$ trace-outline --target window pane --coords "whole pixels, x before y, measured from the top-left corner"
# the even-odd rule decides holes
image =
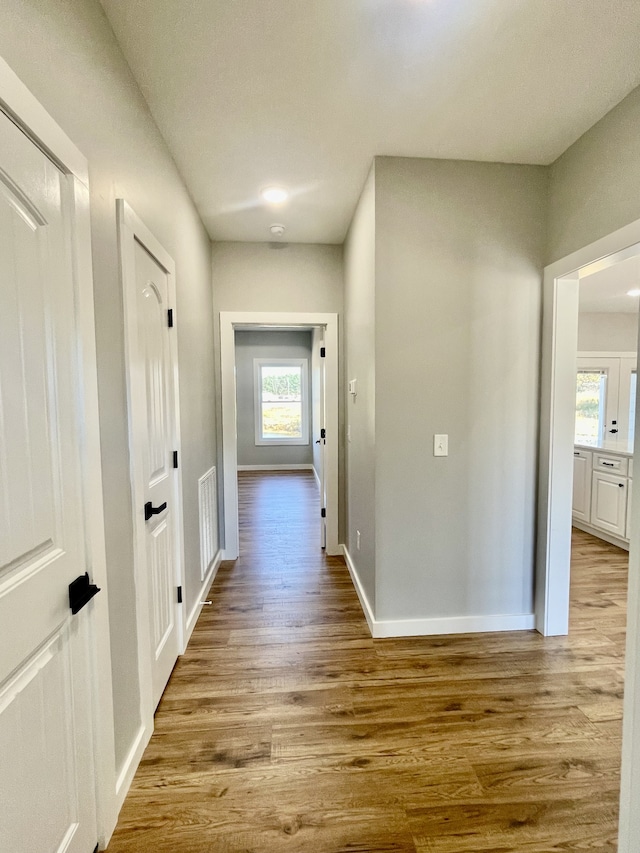
[[[264,366],[261,368],[262,374],[262,401],[301,401],[301,368],[297,366]]]
[[[300,402],[264,402],[262,408],[262,438],[302,438],[302,407]]]
[[[630,396],[629,419],[629,442],[633,443],[634,439],[635,421],[636,398],[637,386],[637,371],[632,371],[630,379]]]
[[[302,437],[302,368],[298,366],[266,366],[261,367],[262,437],[266,439],[293,439]]]
[[[575,440],[576,444],[596,445],[602,442],[604,433],[604,416],[606,392],[606,373],[599,371],[578,371],[577,376],[576,399]]]

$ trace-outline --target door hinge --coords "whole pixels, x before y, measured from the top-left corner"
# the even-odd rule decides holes
[[[173,468],[177,470],[179,466],[178,461],[178,451],[173,451]]]
[[[326,508],[322,508],[321,511],[321,517],[324,518],[326,517]]]
[[[326,429],[321,427],[320,434],[321,439],[326,439]]]
[[[168,321],[168,327],[171,328],[174,326],[174,322],[173,309],[168,309],[167,313]]]
[[[183,600],[182,593],[182,586],[178,586],[177,589],[177,601],[180,605],[181,604]]]
[[[320,348],[320,356],[321,358],[325,358],[326,356],[326,349],[324,346]]]

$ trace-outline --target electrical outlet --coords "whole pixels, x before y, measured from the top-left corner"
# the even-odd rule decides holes
[[[359,530],[356,530],[356,548],[359,552],[361,545],[361,534]]]

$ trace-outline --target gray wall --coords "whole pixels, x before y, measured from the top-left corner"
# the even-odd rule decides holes
[[[235,331],[237,427],[237,456],[239,465],[313,464],[312,444],[314,438],[311,434],[311,331]],[[308,393],[310,436],[310,443],[306,445],[286,445],[264,446],[255,444],[254,358],[306,358],[308,362]]]
[[[4,0],[0,33],[0,53],[89,160],[101,427],[116,731],[116,765],[119,770],[140,724],[132,556],[132,511],[130,497],[122,309],[116,236],[115,198],[124,197],[174,258],[177,269],[177,330],[179,342],[183,481],[187,580],[185,592],[187,608],[196,601],[200,591],[197,479],[215,461],[214,394],[210,276],[210,242],[172,160],[128,68],[97,0],[41,0],[37,3]]]
[[[607,313],[585,312],[579,314],[578,323],[578,351],[613,351],[636,352],[638,339],[638,313]]]
[[[288,312],[337,313],[339,317],[339,364],[343,364],[343,246],[314,244],[293,244],[272,246],[267,243],[218,242],[213,244],[212,255],[216,382],[218,386],[220,371],[220,338],[219,311],[254,312]],[[343,385],[341,374],[339,384],[339,472],[341,488],[339,495],[340,506],[339,529],[340,542],[344,535],[344,470]],[[221,417],[221,402],[218,398],[218,416]]]
[[[375,171],[366,185],[346,246],[347,378],[358,378],[358,395],[347,416],[353,433],[348,455],[349,551],[354,554],[354,522],[364,525],[363,548],[375,529],[375,616],[381,620],[477,615],[523,614],[532,612],[541,281],[544,253],[548,171],[541,167],[376,157]],[[449,457],[433,458],[433,433],[449,434]],[[356,567],[368,593],[371,583],[371,556]],[[374,490],[375,510],[369,503]]]
[[[345,384],[355,378],[357,382],[357,394],[355,399],[347,393],[345,405],[346,423],[351,439],[346,445],[347,545],[352,562],[372,608],[376,608],[376,551],[375,536],[376,528],[375,505],[376,483],[376,428],[375,413],[376,391],[376,303],[375,299],[376,211],[375,164],[370,171],[352,221],[345,244]],[[356,546],[356,530],[361,534],[360,551]]]
[[[640,125],[640,88],[637,88],[566,151],[551,167],[549,222],[549,235],[547,263],[557,260],[640,218],[640,151],[638,145],[638,129]]]

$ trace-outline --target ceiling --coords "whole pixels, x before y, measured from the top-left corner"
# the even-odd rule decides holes
[[[631,297],[626,293],[633,288],[640,288],[640,255],[619,262],[586,276],[580,276],[579,293],[579,312],[618,313],[638,313],[640,300],[636,297]]]
[[[286,242],[342,243],[374,154],[544,164],[550,163],[640,82],[640,2],[636,0],[189,0],[102,0],[103,6],[135,76],[213,240],[269,241],[271,223],[284,223]],[[272,209],[261,200],[259,190],[275,183],[292,193],[286,204]]]

